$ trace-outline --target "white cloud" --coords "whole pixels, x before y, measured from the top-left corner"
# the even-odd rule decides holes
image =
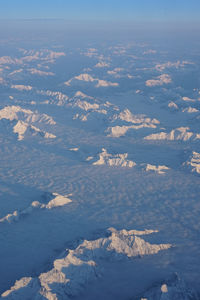
[[[165,74],[163,74],[161,75],[155,78],[158,78],[156,79],[152,79],[148,80],[145,82],[146,86],[152,87],[155,86],[162,86],[164,84],[168,84],[172,82],[172,80],[170,76],[171,75]]]

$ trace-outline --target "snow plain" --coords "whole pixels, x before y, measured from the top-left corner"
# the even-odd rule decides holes
[[[187,45],[187,52],[177,42],[167,45],[160,36],[155,44],[147,39],[124,39],[93,42],[71,41],[61,32],[60,36],[49,35],[45,43],[37,35],[28,45],[22,37],[5,42],[1,30],[0,67],[0,226],[0,289],[1,299],[88,299],[157,299],[200,299],[199,278],[200,244],[199,234],[200,192],[200,90],[198,78],[200,71],[198,44],[194,41]]]

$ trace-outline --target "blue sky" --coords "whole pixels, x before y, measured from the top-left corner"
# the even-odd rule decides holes
[[[70,20],[100,20],[141,21],[145,20],[149,21],[154,20],[158,21],[162,20],[167,21],[199,21],[200,17],[200,0],[0,0],[0,19],[40,18],[62,18]]]

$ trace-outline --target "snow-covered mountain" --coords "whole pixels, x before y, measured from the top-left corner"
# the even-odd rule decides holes
[[[74,250],[68,249],[63,253],[61,258],[54,260],[52,269],[45,273],[41,273],[37,278],[25,277],[17,281],[14,286],[13,286],[2,294],[2,299],[47,299],[51,300],[68,299],[79,295],[82,290],[90,283],[95,280],[97,280],[101,273],[101,266],[105,260],[117,261],[146,256],[156,254],[163,250],[167,250],[173,246],[169,244],[150,244],[138,236],[150,234],[158,231],[148,230],[144,231],[126,230],[122,230],[118,231],[111,227],[108,231],[110,232],[109,236],[90,241],[85,240],[76,248]]]
[[[18,134],[18,141],[22,140],[26,137],[37,136],[51,139],[56,137],[55,135],[45,131],[46,130],[42,130],[34,125],[32,124],[37,124],[37,126],[41,126],[41,124],[50,125],[55,125],[56,123],[53,119],[53,118],[45,114],[39,114],[38,112],[34,112],[28,109],[25,109],[19,106],[7,106],[0,110],[0,120],[5,119],[12,121],[15,120],[18,122],[13,126],[13,132],[17,134]]]
[[[131,168],[135,166],[136,164],[136,163],[132,161],[127,159],[128,155],[127,153],[122,154],[118,154],[114,155],[108,153],[106,149],[102,148],[102,152],[99,155],[99,160],[98,160],[95,162],[93,162],[93,165],[101,165],[116,166],[127,167]]]
[[[200,153],[193,151],[192,154],[186,163],[183,164],[187,166],[192,170],[190,171],[195,172],[199,174],[200,174]]]
[[[144,127],[149,125],[149,127],[156,128],[156,124],[157,125],[161,123],[156,119],[155,118],[153,119],[150,118],[145,115],[136,115],[132,114],[130,110],[129,109],[125,109],[125,110],[119,113],[119,115],[117,115],[113,118],[118,119],[122,119],[120,120],[135,124],[143,124]]]
[[[94,157],[90,156],[86,158],[86,161],[92,162],[93,165],[98,166],[102,165],[106,165],[110,167],[125,167],[132,168],[136,166],[137,164],[137,169],[142,169],[148,172],[150,171],[159,174],[165,174],[167,170],[171,169],[170,168],[164,165],[156,165],[141,163],[140,164],[128,159],[128,153],[118,154],[112,154],[108,153],[106,149],[102,147],[102,153],[101,151],[98,155],[99,158],[96,162]]]
[[[191,141],[199,140],[200,138],[200,134],[192,132],[189,127],[181,127],[172,130],[168,133],[166,132],[162,132],[149,135],[144,138],[144,139],[149,140],[168,140],[172,141],[177,140],[186,141],[193,140]]]
[[[174,30],[158,26],[117,26],[110,27],[106,24],[97,28],[84,24],[46,19],[14,22],[1,21],[0,32],[0,241],[0,289],[1,299],[62,299],[91,300],[96,299],[113,300],[131,299],[137,296],[141,299],[197,299],[188,293],[187,283],[199,294],[199,240],[200,224],[199,220],[200,128],[200,90],[199,86],[200,70],[199,59],[200,47],[195,30],[179,26]],[[121,228],[157,228],[160,233],[149,235],[155,230],[117,230]],[[180,274],[181,279],[169,276],[175,273]],[[108,232],[104,229],[115,227]]]
[[[10,106],[7,106],[0,110],[0,120],[3,119],[7,119],[11,121],[14,120],[18,120],[23,121],[29,123],[41,123],[43,122],[50,125],[55,125],[56,123],[53,119],[53,118],[45,114],[39,114],[38,112],[34,112],[28,109],[25,109],[19,106],[15,106],[14,105]]]
[[[156,165],[147,164],[145,170],[148,171],[153,171],[158,173],[159,174],[165,174],[166,171],[170,169],[166,166],[162,165],[154,166]]]
[[[66,105],[67,102],[69,98],[67,95],[62,93],[58,91],[44,90],[37,90],[37,94],[45,96],[47,96],[51,99],[45,101],[44,103],[49,104],[54,104],[59,106],[63,106]]]
[[[146,116],[147,115],[143,115],[135,114],[137,115],[132,114],[130,110],[129,109],[125,109],[125,110],[121,112],[117,115],[114,115],[113,120],[113,121],[118,120],[125,121],[126,123],[124,124],[131,123],[134,125],[119,125],[113,126],[108,128],[106,132],[108,133],[108,137],[119,137],[123,136],[131,129],[140,130],[138,129],[146,128],[150,128],[155,129],[160,123],[156,118],[152,119]]]
[[[61,207],[71,202],[72,202],[72,200],[68,198],[68,195],[64,196],[60,195],[57,193],[51,193],[53,194],[48,194],[48,198],[50,198],[50,200],[46,203],[42,203],[38,201],[33,201],[30,206],[27,207],[22,210],[18,211],[17,210],[12,213],[7,214],[6,216],[0,219],[0,223],[4,223],[6,222],[11,223],[17,221],[22,217],[25,215],[28,215],[34,212],[35,209],[50,209],[58,207]]]
[[[198,300],[199,298],[195,291],[191,288],[175,273],[169,279],[165,280],[160,284],[157,284],[151,288],[146,292],[144,294],[142,297],[138,297],[137,300],[179,300],[177,299],[184,300]],[[136,298],[133,299],[136,300]]]
[[[16,125],[13,128],[13,132],[18,134],[18,140],[20,141],[24,139],[26,137],[36,136],[53,139],[57,137],[56,136],[50,133],[43,131],[36,127],[32,125],[29,125],[29,124],[22,121],[18,121]]]
[[[117,87],[119,84],[115,82],[112,82],[96,78],[95,78],[89,74],[85,73],[83,73],[69,80],[64,83],[66,86],[70,86],[74,84],[79,84],[83,82],[90,83],[92,82],[96,88],[105,87]]]

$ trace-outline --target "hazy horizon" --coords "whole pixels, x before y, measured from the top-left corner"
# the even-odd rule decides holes
[[[119,0],[104,0],[98,1],[84,0],[86,1],[78,0],[74,1],[70,0],[67,1],[63,0],[45,0],[41,1],[37,0],[33,1],[29,1],[21,0],[17,1],[13,0],[9,0],[5,1],[1,1],[1,5],[0,18],[64,18],[78,20],[119,20],[125,21],[129,20],[142,21],[148,20],[149,21],[157,20],[174,21],[188,21],[192,22],[195,21],[199,22],[199,18],[200,4],[198,0],[170,0],[166,1],[158,0],[127,0],[123,1]]]

